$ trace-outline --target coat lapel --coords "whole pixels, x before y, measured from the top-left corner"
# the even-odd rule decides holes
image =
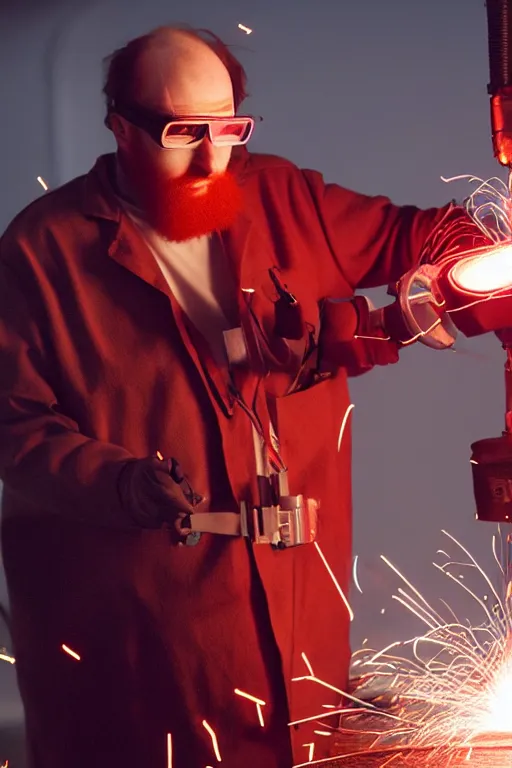
[[[109,256],[122,266],[153,287],[169,296],[171,291],[149,247],[135,225],[125,212],[121,216],[115,239],[111,242],[108,252]]]

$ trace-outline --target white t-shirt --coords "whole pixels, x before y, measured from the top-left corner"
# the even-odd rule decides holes
[[[198,237],[185,242],[174,242],[166,240],[143,219],[135,208],[123,202],[128,213],[141,231],[155,258],[173,294],[183,311],[209,344],[215,360],[221,364],[226,363],[226,357],[223,332],[235,326],[236,296],[236,289],[230,265],[219,237],[215,235]]]
[[[219,237],[215,235],[196,238],[180,243],[166,240],[147,223],[138,210],[123,200],[123,204],[131,218],[140,229],[154,256],[174,296],[182,309],[209,344],[215,360],[222,365],[228,363],[223,332],[236,326],[236,288],[230,265]],[[257,475],[265,475],[268,471],[268,459],[264,441],[253,425],[252,431],[256,461]],[[276,450],[278,445],[274,430],[271,423],[270,428]]]

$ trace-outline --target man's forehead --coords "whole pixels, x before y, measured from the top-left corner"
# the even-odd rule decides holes
[[[185,36],[171,34],[162,40],[158,40],[144,53],[139,61],[137,84],[139,95],[145,102],[164,111],[179,114],[226,114],[233,110],[233,98],[231,78],[225,66],[207,44],[202,41]]]
[[[195,99],[188,102],[181,103],[172,99],[170,93],[161,108],[162,112],[177,115],[177,116],[184,115],[192,116],[193,114],[218,116],[227,115],[233,112],[233,99],[215,102],[208,100],[203,100]]]

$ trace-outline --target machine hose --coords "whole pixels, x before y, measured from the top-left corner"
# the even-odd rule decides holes
[[[512,53],[511,49],[512,39],[512,0],[486,0],[486,5],[488,28],[488,38],[490,81],[488,91],[490,95],[496,94],[500,89],[512,85]]]

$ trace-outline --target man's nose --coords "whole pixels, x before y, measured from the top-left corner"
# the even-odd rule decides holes
[[[208,175],[217,171],[217,160],[214,146],[207,135],[194,151],[192,165],[196,170],[205,175]]]

